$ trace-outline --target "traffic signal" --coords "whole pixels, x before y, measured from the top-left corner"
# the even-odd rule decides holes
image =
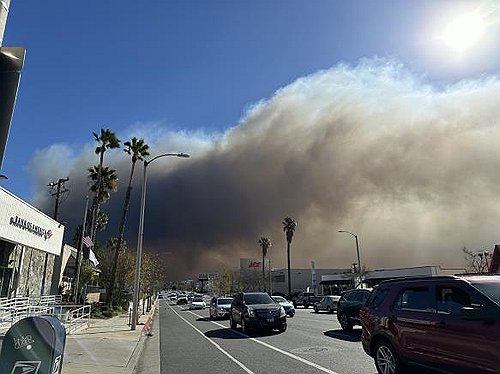
[[[20,78],[20,73],[24,64],[25,52],[25,48],[19,47],[0,47],[0,170],[2,165],[4,153],[7,141],[13,112]]]

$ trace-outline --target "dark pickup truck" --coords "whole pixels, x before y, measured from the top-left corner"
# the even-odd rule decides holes
[[[294,307],[301,306],[305,307],[303,308],[307,308],[310,306],[314,306],[315,303],[321,300],[322,296],[316,296],[314,293],[310,292],[304,292],[304,293],[300,295],[293,301]]]

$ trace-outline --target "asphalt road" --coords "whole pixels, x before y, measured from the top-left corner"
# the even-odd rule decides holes
[[[360,327],[349,333],[342,331],[334,314],[316,314],[310,309],[298,309],[295,317],[288,319],[288,330],[283,333],[254,332],[249,335],[243,334],[240,329],[230,330],[228,321],[210,321],[208,317],[208,309],[191,311],[185,306],[177,306],[162,300],[160,304],[159,328],[160,332],[160,361],[161,373],[192,373],[196,372],[219,373],[284,373],[377,374],[372,359],[364,353],[360,341]]]

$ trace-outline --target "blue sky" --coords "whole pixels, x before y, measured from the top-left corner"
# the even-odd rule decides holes
[[[92,132],[106,126],[119,134],[146,123],[178,131],[202,131],[207,134],[222,132],[237,125],[249,106],[272,96],[276,91],[297,79],[344,62],[355,65],[363,58],[384,57],[394,59],[434,86],[443,86],[465,79],[498,73],[500,66],[499,40],[486,39],[481,46],[459,58],[453,58],[445,48],[437,47],[433,37],[455,14],[477,8],[479,2],[441,1],[277,1],[164,1],[94,0],[83,2],[62,0],[40,1],[12,0],[3,45],[27,47],[27,55],[2,171],[10,179],[2,182],[4,186],[28,201],[34,197],[35,189],[30,163],[36,152],[56,144],[65,144],[76,153],[92,142]]]
[[[500,133],[500,1],[342,1],[300,0],[232,1],[145,0],[33,1],[12,0],[3,45],[27,47],[27,56],[1,173],[10,177],[1,185],[50,214],[55,204],[46,184],[69,175],[68,194],[61,203],[60,216],[70,237],[83,215],[84,197],[88,192],[87,167],[97,163],[92,133],[110,127],[124,142],[132,136],[145,137],[154,155],[166,152],[190,152],[191,159],[160,161],[149,171],[145,247],[172,252],[180,273],[217,270],[223,265],[237,266],[238,257],[256,256],[258,238],[264,234],[274,242],[270,257],[276,266],[284,266],[282,218],[290,214],[298,223],[292,267],[308,267],[314,258],[319,268],[350,266],[353,259],[352,238],[336,232],[342,228],[361,235],[362,261],[371,267],[430,265],[463,266],[461,248],[486,249],[498,243],[500,155],[497,144]],[[119,150],[107,153],[104,162],[117,170],[120,181],[118,192],[102,207],[111,219],[102,240],[116,233],[131,161]],[[136,173],[126,238],[133,248],[138,216],[140,171]]]

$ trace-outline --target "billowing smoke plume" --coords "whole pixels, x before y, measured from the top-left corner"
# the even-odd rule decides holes
[[[270,98],[252,106],[238,124],[224,134],[180,133],[145,125],[132,129],[129,134],[118,134],[123,141],[135,136],[144,137],[152,147],[152,155],[167,152],[190,152],[191,159],[162,158],[149,166],[144,248],[167,253],[172,276],[182,277],[206,271],[218,271],[224,266],[236,267],[240,257],[259,257],[261,252],[257,242],[260,236],[270,237],[273,245],[268,253],[274,267],[286,265],[286,244],[281,222],[285,216],[293,216],[298,224],[292,244],[292,267],[309,267],[312,259],[319,268],[349,267],[356,257],[355,244],[351,236],[338,232],[341,228],[359,234],[361,262],[369,268],[424,265],[463,266],[462,248],[487,249],[500,241],[500,83],[496,77],[458,83],[444,89],[436,89],[395,62],[369,60],[353,67],[342,65],[302,78],[279,90]],[[87,189],[86,168],[98,161],[90,143],[79,155],[73,155],[60,145],[40,151],[33,160],[32,169],[40,183],[39,205],[48,211],[53,204],[45,189],[46,181],[70,175],[71,193],[61,208],[62,220],[67,220],[69,235],[82,218],[85,193]],[[109,151],[105,158],[106,164],[118,170],[121,181],[120,189],[103,208],[111,215],[107,235],[116,235],[130,163],[128,156],[121,151]],[[140,165],[137,169],[127,234],[129,246],[135,249],[142,171]],[[47,163],[55,168],[47,174]]]

